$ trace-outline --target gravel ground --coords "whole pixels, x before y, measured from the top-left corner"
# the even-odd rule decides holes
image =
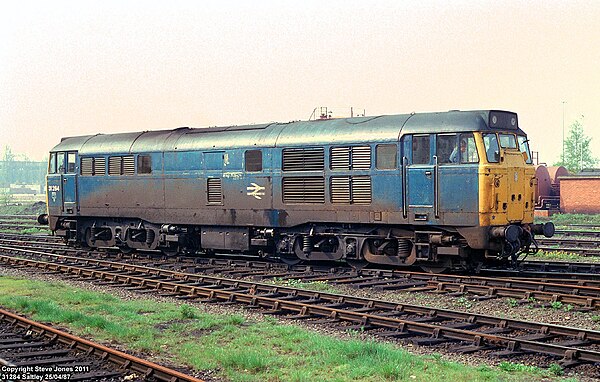
[[[557,309],[537,307],[534,303],[512,306],[507,299],[497,299],[478,301],[468,296],[455,298],[443,295],[392,291],[375,291],[371,289],[361,290],[339,287],[342,293],[366,297],[374,297],[385,300],[409,304],[424,305],[509,318],[524,318],[528,320],[599,330],[600,324],[593,317],[600,314],[600,312],[587,313]],[[448,343],[436,346],[419,347],[392,340],[384,340],[366,332],[348,332],[343,330],[343,324],[335,327],[316,324],[308,320],[289,320],[283,317],[277,319],[283,324],[292,324],[315,332],[343,339],[366,339],[392,343],[413,353],[423,355],[440,354],[443,359],[473,366],[488,365],[494,366],[505,360],[498,358],[489,358],[484,351],[473,354],[458,354],[449,349],[454,345]],[[43,274],[27,270],[0,267],[0,276],[24,277],[42,281],[62,281],[72,286],[87,290],[109,293],[125,300],[130,300],[143,298],[158,301],[184,304],[179,300],[147,293],[142,295],[116,287],[95,284],[90,282],[64,279],[56,275]],[[241,306],[197,303],[186,300],[185,304],[193,305],[204,313],[220,315],[240,314],[250,322],[265,321],[265,316],[253,310],[246,309]],[[597,381],[600,377],[600,370],[596,366],[582,365],[565,371],[565,376],[574,377],[582,381]],[[529,355],[512,361],[535,366],[546,367],[555,361],[542,356]],[[166,363],[164,358],[149,354],[135,354],[151,361],[186,372],[185,366]],[[216,377],[218,370],[206,370],[194,373],[197,377],[210,381],[224,381],[224,379]],[[122,350],[126,350],[122,345],[109,342],[109,346]]]

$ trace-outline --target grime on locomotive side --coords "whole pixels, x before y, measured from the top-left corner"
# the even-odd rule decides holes
[[[77,247],[118,247],[124,250],[160,250],[166,253],[242,253],[278,257],[287,262],[341,260],[360,267],[370,263],[402,266],[416,265],[431,271],[474,267],[488,261],[512,260],[535,249],[535,235],[553,236],[553,224],[533,225],[535,175],[526,135],[518,126],[517,113],[489,110],[390,115],[254,125],[109,134],[65,138],[51,150],[47,177],[48,215],[41,216],[39,221],[47,221],[52,231]]]

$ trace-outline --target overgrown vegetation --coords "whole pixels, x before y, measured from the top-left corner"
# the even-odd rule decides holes
[[[277,285],[286,286],[297,288],[323,292],[334,293],[340,293],[339,289],[338,289],[324,281],[316,281],[304,282],[300,280],[296,279],[289,279],[285,280],[281,278],[273,278],[270,282]]]
[[[555,214],[549,217],[536,217],[535,219],[536,223],[542,223],[550,221],[554,223],[557,226],[566,226],[570,224],[583,224],[600,225],[600,214],[586,215],[588,214]]]
[[[151,354],[158,359],[186,365],[198,370],[216,370],[219,377],[234,381],[388,381],[396,380],[459,381],[528,381],[557,380],[556,372],[531,366],[512,366],[508,363],[501,363],[499,368],[487,366],[471,367],[444,360],[440,355],[424,356],[413,355],[393,345],[355,339],[345,340],[322,335],[294,326],[281,325],[272,317],[260,322],[252,322],[240,315],[213,315],[205,313],[190,305],[180,305],[149,300],[123,300],[109,294],[86,291],[60,283],[48,283],[0,276],[0,305],[31,315],[33,319],[66,326],[76,333],[100,340],[123,343],[131,350]]]

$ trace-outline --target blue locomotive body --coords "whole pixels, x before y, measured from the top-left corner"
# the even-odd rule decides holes
[[[527,162],[528,147],[497,145],[496,162],[487,160],[488,141],[510,135],[517,142],[526,136],[515,124],[492,127],[491,117],[505,119],[516,114],[496,111],[450,112],[352,118],[197,129],[181,128],[173,130],[88,136],[65,138],[51,150],[47,181],[50,228],[70,242],[95,247],[120,247],[124,249],[159,249],[169,253],[177,251],[237,251],[279,256],[290,262],[301,260],[347,260],[398,265],[420,264],[426,266],[464,264],[474,259],[512,255],[528,246],[527,239],[531,237],[533,209],[533,166]],[[506,165],[523,175],[506,192],[487,197],[489,176],[506,170]],[[510,225],[518,228],[518,248],[507,251],[505,233]],[[504,208],[487,206],[489,200],[515,192]]]

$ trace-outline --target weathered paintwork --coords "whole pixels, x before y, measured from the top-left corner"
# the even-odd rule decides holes
[[[531,221],[533,202],[524,207],[524,203],[532,198],[529,187],[533,177],[533,166],[525,166],[521,153],[503,150],[503,163],[487,164],[480,132],[495,131],[488,126],[490,111],[446,112],[367,117],[196,129],[182,128],[172,130],[72,137],[63,139],[51,152],[77,152],[77,166],[74,174],[48,174],[50,216],[134,218],[158,224],[176,224],[267,227],[292,227],[310,222],[380,224],[444,227],[477,227]],[[81,176],[80,158],[99,156],[108,160],[109,156],[143,154],[151,157],[152,174]],[[435,161],[436,133],[475,132],[480,163],[459,165],[437,165]],[[332,204],[329,183],[331,176],[371,176],[372,202],[368,205]],[[282,179],[289,176],[316,176],[325,178],[325,202],[321,204],[286,204],[282,197]],[[283,172],[281,167],[283,149],[295,147],[324,147],[324,171]],[[371,167],[367,170],[330,170],[331,146],[367,145],[371,147]],[[430,162],[426,164],[412,164],[411,134],[431,134]],[[376,145],[386,143],[397,143],[397,165],[395,169],[381,170],[376,168]],[[244,152],[253,149],[262,149],[262,171],[248,172],[244,170]],[[222,203],[207,203],[207,178],[221,178],[223,198]],[[507,208],[498,207],[496,200],[507,201]],[[508,200],[513,195],[521,195],[520,200]],[[493,181],[501,178],[499,188]],[[525,134],[516,128],[510,132]]]

